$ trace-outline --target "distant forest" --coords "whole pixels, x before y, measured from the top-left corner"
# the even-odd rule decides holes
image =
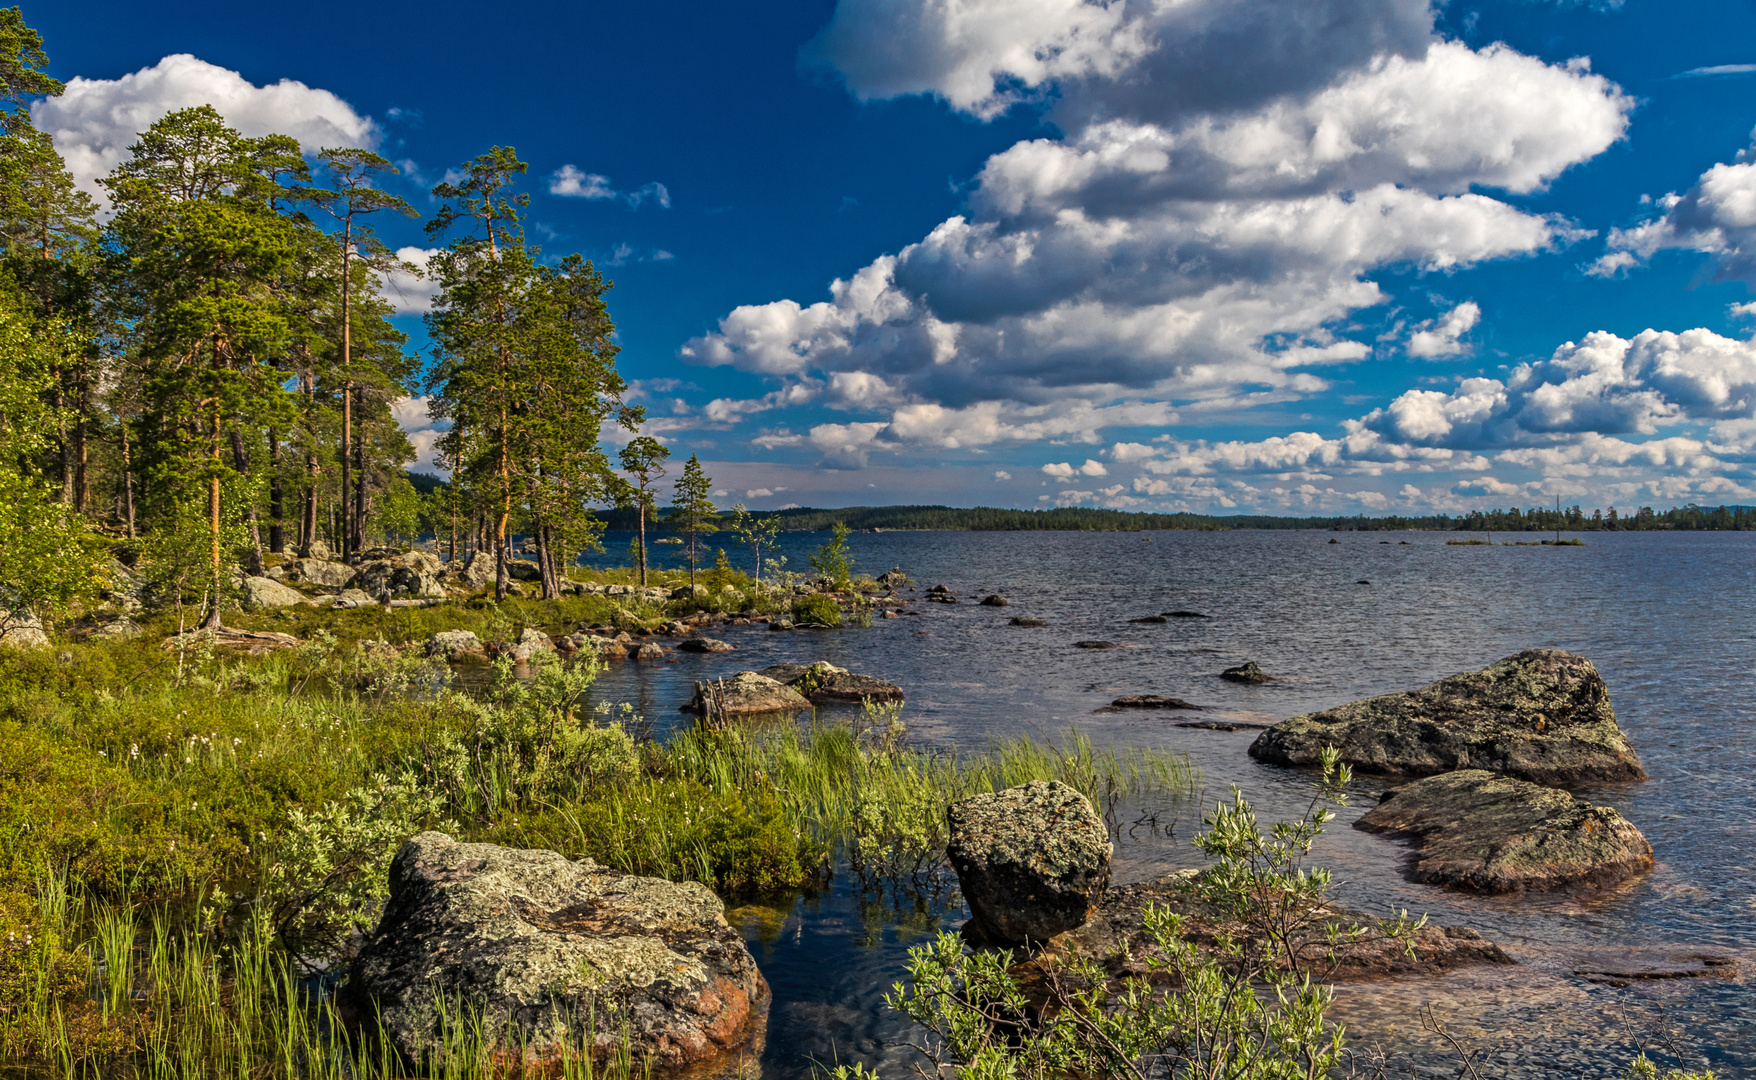
[[[1310,517],[1253,515],[1216,516],[1181,513],[1173,514],[1134,513],[1103,509],[1069,508],[1026,510],[984,507],[899,506],[828,509],[801,508],[756,512],[757,516],[780,518],[784,530],[824,530],[839,522],[855,530],[1080,531],[1228,530],[1235,529],[1310,529],[1368,531],[1574,532],[1662,530],[1707,531],[1756,529],[1756,506],[1700,507],[1692,504],[1664,511],[1643,507],[1633,511],[1538,508],[1477,511],[1465,515]],[[632,510],[610,510],[602,514],[609,529],[633,530],[637,523]]]

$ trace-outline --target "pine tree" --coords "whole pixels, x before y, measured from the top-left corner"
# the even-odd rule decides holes
[[[718,531],[716,520],[718,511],[709,497],[712,481],[705,473],[696,455],[692,454],[675,484],[675,500],[668,521],[685,534],[685,553],[690,566],[690,584],[695,585],[697,566],[699,562],[701,537]]]

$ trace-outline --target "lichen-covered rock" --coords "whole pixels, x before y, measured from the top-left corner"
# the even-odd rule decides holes
[[[464,560],[451,564],[451,568],[459,575],[463,584],[469,589],[478,590],[496,580],[496,566],[493,554],[487,551],[477,551]]]
[[[992,594],[984,597],[979,603],[983,606],[998,607],[1009,606],[1009,601],[1005,597],[998,594]]]
[[[356,572],[354,568],[344,563],[318,558],[300,558],[287,561],[274,568],[282,579],[333,588],[344,587],[352,580]]]
[[[374,597],[407,595],[416,596],[445,596],[445,589],[440,577],[444,566],[437,556],[421,551],[411,551],[362,564],[348,583],[349,587],[359,589]]]
[[[0,647],[31,648],[47,646],[50,642],[40,617],[28,611],[13,612],[0,607]]]
[[[1588,889],[1612,885],[1653,866],[1653,851],[1641,832],[1611,807],[1595,806],[1564,791],[1472,768],[1429,777],[1390,790],[1382,802],[1355,822],[1357,828],[1414,837],[1416,850],[1410,873],[1412,880],[1491,893],[1507,893]]]
[[[995,944],[1041,942],[1082,925],[1101,900],[1109,880],[1112,846],[1105,826],[1081,792],[1059,781],[1036,781],[995,793],[975,795],[953,804],[948,811],[949,831],[948,856],[972,913],[974,935]]]
[[[1617,722],[1605,685],[1588,658],[1558,650],[1528,650],[1479,671],[1452,676],[1417,690],[1379,696],[1281,722],[1252,743],[1250,754],[1259,760],[1288,765],[1315,765],[1322,747],[1331,744],[1356,771],[1421,775],[1478,767],[1545,784],[1644,779],[1645,771]]]
[[[307,597],[293,589],[266,577],[246,577],[242,583],[243,603],[246,608],[253,609],[279,608],[305,602]]]
[[[407,841],[391,866],[389,898],[382,920],[353,962],[346,1003],[357,1018],[377,1018],[390,1042],[406,1059],[432,1067],[442,1064],[441,1006],[457,1017],[460,1005],[477,1015],[502,1064],[549,1065],[584,1047],[600,1064],[614,1053],[624,1031],[636,1055],[669,1068],[719,1057],[748,1045],[764,1016],[769,991],[740,935],[725,922],[723,903],[704,885],[630,876],[585,860],[571,862],[556,852],[457,842],[443,834],[427,831]]]
[[[760,674],[785,684],[802,694],[812,702],[817,704],[904,701],[904,691],[898,686],[873,677],[857,674],[822,660],[809,665],[787,664],[774,665],[762,670]]]
[[[1220,673],[1220,677],[1229,681],[1249,685],[1255,685],[1269,682],[1273,679],[1262,671],[1255,662],[1246,662],[1245,664],[1226,669]]]
[[[679,651],[698,653],[716,653],[733,651],[735,647],[729,643],[722,640],[705,637],[693,637],[678,642],[677,647]]]
[[[723,714],[730,717],[780,712],[794,712],[810,709],[811,703],[792,688],[770,677],[749,670],[711,684],[720,695]],[[702,691],[698,688],[694,697],[681,711],[700,713],[702,709]]]
[[[486,659],[485,651],[482,643],[473,631],[463,630],[441,631],[428,639],[426,646],[427,655],[444,658],[453,662],[469,659]]]

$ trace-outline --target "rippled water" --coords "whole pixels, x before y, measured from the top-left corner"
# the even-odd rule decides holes
[[[1570,973],[1584,955],[1619,955],[1634,945],[1673,944],[1738,956],[1745,973],[1756,964],[1754,685],[1756,680],[1756,534],[1588,534],[1586,547],[1446,547],[1446,534],[1218,533],[883,533],[850,537],[859,571],[902,567],[923,586],[943,582],[967,599],[962,605],[911,605],[920,613],[863,628],[782,634],[755,627],[716,631],[738,650],[653,666],[614,662],[596,691],[671,724],[693,681],[779,662],[824,659],[904,686],[911,736],[930,743],[978,746],[992,735],[1056,736],[1076,726],[1098,741],[1186,750],[1203,777],[1205,805],[1241,786],[1265,820],[1302,813],[1311,792],[1304,773],[1254,763],[1244,751],[1254,735],[1176,728],[1189,714],[1095,714],[1119,693],[1167,693],[1242,718],[1270,721],[1474,669],[1528,647],[1560,647],[1590,656],[1607,681],[1616,711],[1652,778],[1583,792],[1622,811],[1653,843],[1657,868],[1630,886],[1591,903],[1478,898],[1405,882],[1398,843],[1347,827],[1373,800],[1343,811],[1318,850],[1337,873],[1342,901],[1376,910],[1403,906],[1514,946],[1520,967],[1345,990],[1339,1009],[1357,1043],[1384,1041],[1437,1069],[1436,1041],[1421,1034],[1414,1010],[1426,1001],[1517,1075],[1611,1075],[1659,1015],[1724,1076],[1756,1075],[1756,991],[1741,977],[1614,988],[1586,983]],[[956,926],[965,912],[901,912],[863,905],[842,886],[786,911],[749,907],[734,912],[775,992],[764,1069],[767,1076],[801,1076],[814,1060],[905,1060],[896,1043],[908,1034],[885,1015],[879,996],[901,973],[905,948],[937,925]],[[1171,836],[1138,831],[1118,844],[1118,881],[1200,861],[1190,844],[1200,813],[1185,809]],[[1217,679],[1219,670],[1252,659],[1280,681],[1252,688]],[[782,544],[795,567],[824,537],[791,533]],[[1127,619],[1180,608],[1213,616],[1144,626]],[[1003,610],[967,602],[993,590],[1012,600]],[[1116,650],[1075,650],[1070,643],[1095,637],[1118,643]],[[1009,627],[1013,615],[1042,616],[1047,629]],[[1364,778],[1362,796],[1383,785]]]

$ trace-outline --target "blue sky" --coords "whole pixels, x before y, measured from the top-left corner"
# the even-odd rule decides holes
[[[625,373],[674,452],[700,454],[725,503],[835,505],[905,502],[1243,512],[1426,512],[1567,501],[1598,507],[1756,501],[1756,307],[1747,307],[1756,260],[1756,3],[1625,3],[1197,0],[851,0],[753,5],[303,5],[297,20],[257,5],[64,2],[24,7],[70,91],[35,112],[82,180],[112,168],[135,132],[169,109],[208,100],[248,134],[278,129],[316,147],[363,143],[406,165],[404,193],[419,208],[444,169],[499,143],[531,162],[532,231],[552,256],[580,250],[611,275]],[[428,240],[400,224],[385,237],[416,260]],[[406,283],[404,324],[419,338],[421,287]],[[420,402],[399,411],[419,444],[431,438]]]

